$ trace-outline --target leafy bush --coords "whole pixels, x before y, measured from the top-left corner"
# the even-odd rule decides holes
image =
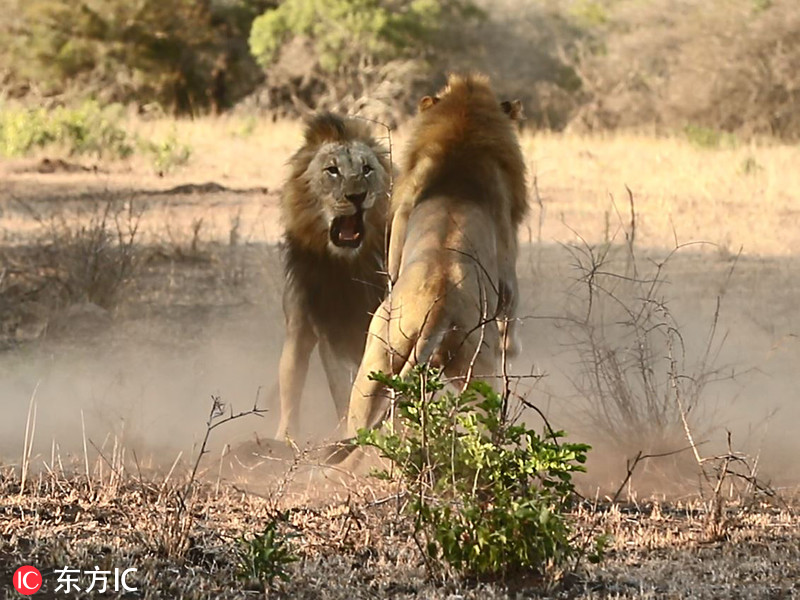
[[[736,142],[736,138],[731,134],[719,131],[712,128],[689,124],[684,129],[684,133],[689,141],[700,148],[715,149],[725,146],[735,146]]]
[[[268,10],[254,20],[249,39],[250,50],[258,63],[265,69],[272,107],[298,100],[314,108],[354,110],[363,98],[395,105],[394,111],[406,112],[411,88],[426,70],[428,61],[436,57],[446,64],[447,49],[465,51],[453,33],[462,31],[482,13],[472,0],[416,0],[402,4],[391,0],[286,0],[276,8]]]
[[[428,557],[442,560],[464,573],[477,576],[505,575],[528,568],[542,573],[548,565],[557,565],[576,554],[565,513],[573,498],[572,472],[582,471],[589,445],[559,442],[564,432],[555,432],[546,440],[522,423],[508,422],[506,401],[484,382],[474,380],[463,393],[442,392],[444,384],[437,370],[421,365],[405,380],[380,373],[371,376],[399,394],[397,405],[400,429],[388,424],[379,430],[360,430],[357,443],[377,448],[399,471],[408,487],[410,498],[408,509],[415,518],[416,532],[423,535]]]
[[[175,132],[173,130],[166,138],[159,142],[142,141],[142,146],[145,152],[149,154],[151,158],[153,168],[157,173],[162,174],[172,171],[177,167],[186,165],[191,157],[192,151],[190,146],[182,143],[178,140]]]
[[[0,51],[8,56],[4,61],[17,83],[30,82],[48,94],[66,94],[74,97],[146,104],[155,102],[171,112],[195,114],[209,109],[217,111],[227,108],[252,90],[261,78],[258,68],[248,50],[246,41],[253,18],[275,4],[275,0],[227,0],[223,2],[199,2],[195,0],[142,0],[135,2],[118,0],[13,0],[19,8],[9,10],[16,16],[5,28],[0,17]]]
[[[280,515],[267,523],[263,531],[259,534],[251,537],[243,536],[239,541],[239,557],[238,576],[247,581],[258,581],[269,586],[276,577],[284,581],[289,581],[289,573],[286,568],[293,562],[297,561],[297,557],[293,554],[290,543],[291,536],[282,533],[279,528],[280,520],[285,519],[285,515]]]
[[[266,12],[253,22],[250,38],[250,48],[260,65],[267,67],[273,62],[280,47],[292,36],[304,35],[313,40],[321,66],[329,72],[353,62],[359,64],[363,57],[390,59],[409,54],[417,55],[426,49],[418,44],[426,44],[428,49],[436,45],[442,26],[448,18],[473,16],[480,13],[470,0],[418,0],[408,3],[404,10],[398,10],[388,2],[380,0],[339,0],[328,2],[318,2],[314,0],[287,0],[277,8]]]
[[[22,156],[36,149],[52,145],[62,146],[71,155],[94,155],[100,157],[125,158],[133,152],[133,145],[131,137],[118,123],[122,115],[122,107],[115,105],[104,107],[93,101],[88,101],[75,108],[58,107],[53,110],[4,107],[0,112],[0,153],[6,156]]]
[[[55,149],[71,155],[89,155],[101,158],[119,159],[128,157],[136,150],[149,157],[155,171],[163,174],[188,163],[192,154],[192,148],[178,139],[175,130],[159,141],[143,139],[129,132],[119,124],[123,116],[123,108],[117,104],[102,108],[97,102],[89,101],[74,108],[60,107],[50,110],[41,108],[35,109],[8,106],[0,109],[0,156],[25,156],[39,149]]]

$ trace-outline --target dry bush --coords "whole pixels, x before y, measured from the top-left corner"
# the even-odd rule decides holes
[[[461,51],[441,65],[437,65],[443,73],[449,70],[480,70],[491,75],[493,84],[501,96],[522,100],[527,123],[538,129],[563,130],[584,99],[583,84],[574,67],[577,43],[586,38],[587,32],[558,3],[511,0],[489,1],[479,3],[489,16],[475,27],[459,32]]]
[[[699,501],[706,539],[717,540],[728,537],[731,528],[752,505],[774,500],[775,492],[758,475],[758,459],[734,449],[731,433],[727,431],[727,451],[707,455],[702,446],[718,437],[718,415],[709,404],[707,386],[735,377],[735,371],[717,363],[727,336],[718,331],[722,300],[737,260],[733,260],[716,298],[714,314],[704,323],[680,323],[669,307],[667,267],[677,253],[695,244],[678,245],[663,258],[640,264],[635,247],[636,217],[633,194],[629,190],[630,220],[623,228],[626,243],[614,245],[614,237],[596,247],[585,242],[567,247],[579,276],[572,289],[566,328],[579,359],[578,374],[573,380],[587,425],[599,439],[622,455],[637,453],[627,461],[627,471],[611,501],[616,502],[642,462],[673,463],[661,471],[675,483],[676,475],[688,483]],[[705,340],[698,353],[690,350],[684,336],[688,330],[705,329]],[[695,468],[687,461],[675,462],[677,455],[694,458]]]
[[[138,265],[138,255],[136,241],[142,209],[134,209],[132,202],[110,197],[95,200],[85,214],[72,221],[63,214],[46,222],[43,242],[47,263],[43,266],[48,278],[60,288],[62,301],[66,304],[89,302],[106,309],[112,309],[118,301],[126,283],[132,278]]]
[[[659,1],[649,3],[634,2],[602,3],[604,21],[594,29],[602,43],[586,44],[580,66],[581,76],[591,95],[591,101],[583,107],[575,121],[576,127],[594,130],[655,127],[658,131],[669,132],[693,125],[745,135],[769,135],[790,139],[800,138],[800,78],[795,67],[800,61],[800,6],[792,0],[705,2],[701,0]]]
[[[1,256],[3,267],[0,277],[0,308],[4,308],[0,328],[4,339],[21,340],[38,335],[42,331],[35,323],[49,323],[48,331],[57,329],[68,321],[75,321],[77,325],[104,323],[110,319],[109,311],[118,304],[127,285],[138,273],[141,255],[137,239],[143,209],[135,209],[132,203],[110,195],[105,198],[96,198],[78,215],[43,216],[31,205],[18,201],[21,207],[37,220],[41,228],[38,238],[29,245],[3,248]],[[30,325],[33,334],[26,333],[26,325]]]
[[[570,297],[566,328],[579,358],[578,374],[573,380],[588,426],[598,435],[624,453],[634,449],[649,453],[679,449],[686,427],[704,434],[711,428],[703,394],[708,385],[725,377],[722,366],[715,364],[725,338],[718,337],[719,297],[716,311],[706,326],[708,333],[701,354],[695,358],[688,353],[683,335],[684,329],[671,311],[669,299],[664,290],[668,282],[665,271],[671,258],[685,246],[678,246],[663,259],[643,266],[638,264],[635,248],[635,211],[631,194],[631,223],[625,234],[627,244],[614,244],[612,239],[598,247],[585,243],[568,246],[577,275]]]

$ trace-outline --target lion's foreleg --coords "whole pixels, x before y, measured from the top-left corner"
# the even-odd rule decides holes
[[[351,379],[353,366],[351,360],[343,360],[335,351],[327,340],[323,338],[319,340],[319,351],[322,364],[327,378],[329,389],[335,405],[339,424],[343,425],[346,421],[352,384]]]
[[[279,379],[281,414],[278,429],[276,435],[276,439],[286,439],[297,434],[299,427],[299,410],[302,393],[308,370],[310,356],[317,342],[317,338],[310,323],[300,310],[291,309],[286,312],[286,334],[279,365]]]
[[[393,212],[388,253],[387,271],[392,282],[397,280],[402,260],[402,253],[406,235],[408,222],[412,210],[416,204],[424,184],[432,173],[435,163],[431,156],[425,156],[400,180],[391,201]]]
[[[387,271],[391,282],[395,282],[398,276],[402,259],[402,250],[406,235],[408,221],[411,210],[410,204],[403,204],[394,214],[392,221],[388,251],[388,258]]]

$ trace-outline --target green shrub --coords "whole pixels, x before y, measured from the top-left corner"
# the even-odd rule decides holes
[[[29,110],[4,108],[0,116],[0,151],[5,156],[23,156],[35,148],[43,147],[53,142],[56,138],[49,123],[48,114],[44,109]]]
[[[724,146],[731,147],[736,146],[736,139],[734,135],[707,127],[690,124],[684,128],[684,133],[688,141],[697,147],[711,149],[717,149]]]
[[[334,71],[342,66],[367,57],[382,60],[389,60],[411,54],[417,56],[436,44],[443,26],[455,17],[466,18],[482,14],[471,0],[415,0],[400,10],[387,0],[340,0],[321,2],[314,0],[286,0],[279,7],[269,10],[254,20],[249,39],[251,51],[260,65],[267,67],[272,64],[281,46],[294,36],[307,35],[314,45],[321,66],[327,71]]]
[[[596,0],[580,0],[570,5],[567,12],[582,24],[588,27],[599,27],[607,24],[609,20],[608,6],[604,2]]]
[[[188,163],[192,154],[192,148],[178,139],[175,130],[159,141],[144,140],[119,125],[123,115],[123,108],[117,104],[104,107],[93,101],[82,104],[75,108],[59,107],[52,110],[15,107],[0,107],[0,156],[25,156],[39,149],[55,148],[71,155],[88,155],[114,159],[127,158],[136,150],[150,158],[154,170],[160,173],[169,172]]]
[[[0,111],[0,153],[6,156],[23,156],[37,149],[53,145],[61,146],[71,155],[94,155],[99,157],[124,158],[133,153],[133,142],[131,136],[118,124],[122,116],[122,107],[115,105],[104,107],[93,101],[88,101],[75,108],[59,107],[53,110],[4,107]]]
[[[253,18],[275,4],[275,0],[231,0],[219,1],[173,0],[13,0],[14,5],[6,12],[13,16],[0,20],[0,74],[6,69],[17,84],[31,83],[48,95],[60,95],[72,99],[98,98],[102,101],[134,102],[142,105],[155,102],[171,113],[196,114],[210,110],[217,112],[228,108],[255,88],[261,75],[247,47],[247,38]]]
[[[190,146],[179,141],[175,132],[173,131],[165,138],[158,142],[142,141],[142,147],[144,152],[150,155],[153,168],[158,173],[163,174],[171,171],[178,167],[186,165],[191,158],[192,150]]]
[[[753,175],[763,171],[764,167],[760,164],[754,156],[747,156],[742,162],[740,168],[740,172],[744,175]]]
[[[285,519],[285,515],[281,514],[267,523],[261,534],[250,537],[244,536],[239,540],[239,555],[238,576],[242,579],[248,581],[258,581],[269,586],[276,577],[284,581],[289,581],[288,566],[297,559],[292,550],[290,543],[291,536],[282,533],[279,528],[280,521]]]
[[[465,574],[477,576],[502,576],[523,570],[543,573],[549,565],[559,565],[580,551],[573,543],[566,513],[573,499],[572,473],[582,471],[589,445],[561,442],[564,432],[555,432],[546,440],[522,423],[507,421],[505,400],[484,382],[474,381],[460,394],[442,391],[444,385],[437,370],[418,366],[406,380],[376,372],[371,375],[398,394],[397,410],[400,428],[394,429],[391,423],[378,430],[360,430],[358,444],[376,447],[398,470],[407,486],[411,500],[407,508],[415,518],[416,533],[422,535],[429,557],[435,561],[441,559]]]

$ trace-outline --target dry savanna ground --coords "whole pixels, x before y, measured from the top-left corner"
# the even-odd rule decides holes
[[[516,392],[542,411],[552,424],[594,445],[572,517],[579,538],[607,532],[610,542],[604,560],[535,578],[475,583],[444,572],[431,577],[411,534],[413,522],[400,511],[405,499],[397,485],[317,468],[304,445],[330,434],[334,413],[318,363],[313,363],[303,405],[304,438],[295,454],[268,441],[277,422],[273,392],[282,337],[278,199],[285,161],[301,140],[300,125],[230,117],[190,121],[144,121],[131,124],[143,137],[170,134],[192,150],[187,164],[160,174],[140,155],[122,161],[59,160],[58,151],[0,163],[0,584],[7,597],[17,597],[9,581],[19,564],[34,564],[44,572],[45,586],[36,597],[57,597],[55,568],[135,568],[138,589],[128,597],[241,598],[269,595],[293,598],[792,598],[800,596],[800,530],[797,517],[800,332],[800,169],[800,147],[762,143],[712,149],[697,148],[684,139],[627,135],[596,137],[523,133],[530,171],[532,212],[523,234],[520,262],[523,354],[512,363]],[[259,534],[273,522],[297,559],[267,588],[238,574],[240,539]],[[238,413],[257,405],[268,412],[238,418],[213,430],[200,457],[213,396]],[[404,147],[402,130],[391,137],[395,161]]]

